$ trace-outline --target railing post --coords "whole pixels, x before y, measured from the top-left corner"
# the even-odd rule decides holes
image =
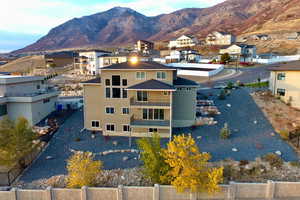
[[[16,188],[12,188],[11,191],[11,200],[18,200],[18,189]]]
[[[270,200],[274,199],[275,195],[275,185],[276,183],[274,181],[270,180],[267,181],[266,195],[266,199]]]
[[[123,200],[123,185],[119,185],[117,191],[117,200]]]
[[[190,200],[197,200],[197,196],[196,193],[191,191],[190,194]]]
[[[87,193],[88,187],[87,186],[83,186],[81,189],[81,200],[87,200]]]
[[[235,200],[236,198],[237,186],[235,182],[231,181],[230,180],[229,187],[230,185],[228,193],[228,199],[231,200]]]
[[[159,184],[155,184],[153,188],[153,200],[159,200],[160,198],[160,185]]]
[[[52,188],[50,185],[48,188],[47,186],[46,193],[46,200],[52,200]]]

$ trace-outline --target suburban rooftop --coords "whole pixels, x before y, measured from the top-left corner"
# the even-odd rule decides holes
[[[269,68],[270,71],[300,71],[300,61],[293,61],[295,62],[291,62],[283,64],[279,64],[275,66]]]
[[[102,68],[102,70],[118,70],[122,69],[127,70],[177,70],[173,67],[171,67],[151,61],[143,62],[139,61],[138,63],[134,64],[130,62],[126,62],[112,65]]]

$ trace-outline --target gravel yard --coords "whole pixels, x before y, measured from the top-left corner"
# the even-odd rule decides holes
[[[279,150],[282,154],[282,158],[287,161],[292,161],[298,159],[297,155],[289,145],[276,134],[273,137],[274,130],[272,126],[265,117],[262,112],[253,100],[246,89],[242,89],[232,90],[232,94],[225,99],[227,100],[219,100],[217,96],[221,90],[210,90],[203,90],[203,94],[207,96],[214,95],[208,98],[214,100],[216,105],[222,114],[215,117],[219,124],[212,126],[206,126],[198,127],[193,130],[189,128],[175,130],[177,134],[184,133],[191,133],[197,142],[201,151],[210,152],[212,156],[212,161],[218,161],[223,159],[230,158],[237,160],[255,160],[256,157],[264,155],[268,153],[274,153]],[[224,125],[224,123],[228,123],[229,127],[231,130],[232,134],[228,140],[221,139],[219,135],[221,129]],[[233,147],[237,150],[236,152],[232,151]]]
[[[281,151],[283,160],[290,161],[297,160],[297,155],[287,143],[280,139],[277,134],[273,135],[274,130],[261,111],[257,106],[247,91],[243,89],[233,90],[231,95],[225,100],[218,100],[216,95],[219,94],[220,90],[202,90],[207,95],[212,94],[213,96],[208,98],[215,100],[215,104],[219,109],[222,114],[215,117],[219,124],[212,126],[204,126],[194,129],[188,128],[176,129],[174,134],[187,133],[191,133],[197,142],[201,151],[210,152],[212,156],[212,161],[217,161],[229,158],[237,160],[253,160],[257,157],[272,152]],[[20,180],[28,182],[44,178],[49,178],[57,175],[66,174],[66,161],[72,154],[72,150],[85,151],[89,151],[97,154],[96,159],[101,159],[104,163],[104,169],[129,168],[140,166],[141,162],[138,159],[138,155],[136,152],[132,153],[114,153],[104,156],[99,155],[100,152],[116,149],[137,149],[134,138],[131,148],[128,147],[128,138],[124,137],[115,137],[105,138],[97,133],[96,138],[92,138],[89,131],[80,132],[83,127],[83,114],[81,110],[73,114],[61,127],[50,142],[48,147],[34,163],[29,169],[25,171]],[[226,121],[233,134],[228,140],[221,140],[218,134]],[[166,144],[169,140],[165,139],[162,143]],[[117,141],[117,146],[113,145],[114,141]],[[236,147],[236,152],[231,150]]]

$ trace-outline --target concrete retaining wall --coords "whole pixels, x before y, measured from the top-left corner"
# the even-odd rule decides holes
[[[14,188],[10,191],[0,191],[0,200],[205,200],[250,200],[267,199],[265,200],[278,199],[300,199],[300,182],[277,182],[269,181],[266,183],[235,183],[233,182],[228,185],[221,185],[221,190],[218,194],[211,195],[203,193],[177,193],[174,187],[168,186],[155,185],[154,187],[126,187],[120,186],[117,188],[92,188],[84,187],[80,189],[55,189],[50,187],[45,190],[19,190]]]

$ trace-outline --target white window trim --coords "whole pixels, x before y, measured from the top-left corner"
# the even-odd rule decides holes
[[[129,124],[122,124],[122,132],[127,133],[131,132],[130,128],[131,130],[131,128]],[[129,131],[124,131],[124,126],[129,126]]]
[[[105,109],[105,114],[110,115],[116,114],[116,110],[115,107],[111,106],[106,106]],[[114,113],[107,113],[106,110],[108,108],[113,108],[114,109]]]
[[[130,108],[128,107],[121,107],[121,115],[129,115],[130,113]],[[123,111],[124,108],[127,108],[129,112],[128,114],[124,114]]]
[[[146,80],[147,76],[146,72],[144,71],[137,71],[135,75],[136,80]],[[139,78],[137,77],[137,73],[144,73],[145,75],[145,77],[143,78]]]
[[[94,128],[100,128],[100,121],[98,120],[91,120],[91,127]],[[93,122],[99,122],[99,127],[96,127],[92,126]]]
[[[167,78],[167,73],[163,71],[160,71],[156,72],[156,79],[159,80],[166,80]],[[158,78],[158,73],[161,73],[161,77],[162,77],[162,73],[166,74],[165,75],[165,78]]]
[[[108,132],[116,132],[116,124],[114,123],[106,123],[105,126],[105,131]],[[107,125],[114,125],[114,131],[108,130],[107,129]]]

